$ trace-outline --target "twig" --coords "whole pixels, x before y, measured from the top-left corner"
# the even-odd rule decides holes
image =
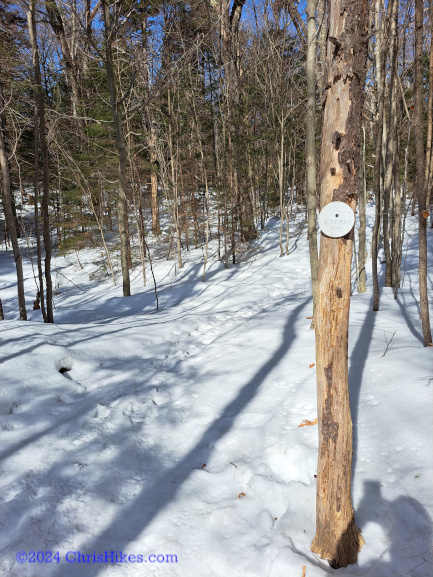
[[[62,276],[77,288],[83,292],[85,292],[84,289],[81,288],[72,281],[69,279],[64,275],[60,272],[59,271],[55,271]]]
[[[80,268],[80,270],[83,270],[83,267],[81,263],[79,257],[78,252],[79,251],[75,250],[77,258]]]
[[[154,273],[153,271],[152,260],[151,254],[147,243],[145,238],[143,238],[144,243],[148,253],[149,261],[152,277],[153,277],[156,300],[157,305],[156,308],[157,312],[159,309],[159,302],[158,297],[157,286]]]
[[[384,331],[384,336],[386,344],[386,348],[382,356],[381,357],[383,358],[385,356],[388,349],[391,344],[395,334],[396,334],[397,331],[395,331],[392,335],[392,336],[389,342],[388,342],[386,338],[386,334]]]

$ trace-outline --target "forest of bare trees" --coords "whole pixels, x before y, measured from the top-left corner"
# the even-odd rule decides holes
[[[316,332],[316,366],[318,390],[319,460],[317,475],[317,525],[312,550],[336,568],[355,563],[363,540],[355,521],[351,498],[352,430],[348,382],[348,334],[350,298],[355,286],[359,294],[367,291],[366,264],[371,259],[373,295],[371,315],[380,312],[381,282],[397,300],[404,268],[407,217],[417,215],[419,293],[417,297],[424,347],[433,346],[429,314],[427,257],[433,222],[433,0],[190,0],[116,0],[4,0],[0,5],[0,89],[1,243],[14,253],[19,319],[27,320],[22,258],[31,258],[35,285],[33,305],[45,323],[55,323],[52,254],[77,253],[85,247],[98,247],[104,255],[97,277],[122,284],[123,297],[131,297],[131,271],[139,268],[143,284],[156,285],[151,259],[175,257],[177,271],[183,268],[185,253],[192,248],[202,248],[201,281],[206,282],[210,258],[217,259],[227,268],[237,265],[272,216],[279,218],[279,258],[290,258],[289,239],[300,220],[308,231],[313,313],[311,326]],[[358,216],[360,226],[337,239],[321,234],[319,251],[317,216],[329,202],[345,202]],[[371,243],[367,234],[367,206],[374,206]]]
[[[308,221],[314,296],[317,291],[316,209],[320,209],[317,181],[320,176],[319,152],[323,101],[326,85],[326,48],[329,37],[329,9],[324,1],[301,3],[277,0],[238,0],[123,2],[97,1],[4,1],[1,8],[1,68],[0,73],[2,197],[5,219],[1,240],[13,246],[17,270],[20,317],[26,319],[18,238],[34,234],[37,243],[38,297],[45,322],[53,322],[51,264],[52,247],[68,252],[93,243],[105,247],[107,273],[115,279],[113,254],[119,250],[124,296],[130,295],[129,270],[140,261],[145,284],[149,251],[145,235],[161,233],[160,219],[169,223],[169,238],[162,239],[175,251],[181,269],[183,250],[203,245],[205,281],[208,239],[218,237],[218,258],[228,265],[236,262],[242,246],[259,235],[269,214],[281,216],[280,256],[287,254],[291,215],[303,210]],[[386,268],[385,285],[393,287],[396,297],[400,282],[407,209],[419,214],[420,298],[425,346],[431,342],[426,285],[426,240],[433,173],[432,138],[432,4],[376,0],[368,6],[368,54],[363,111],[358,110],[363,138],[362,176],[359,181],[360,236],[357,251],[357,290],[365,291],[365,259],[373,260],[374,310],[379,309],[378,252],[383,247]],[[365,205],[374,200],[377,214],[371,248],[366,245]],[[35,211],[31,226],[19,209],[34,204]]]

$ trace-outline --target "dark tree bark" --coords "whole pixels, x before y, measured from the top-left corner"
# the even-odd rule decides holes
[[[423,16],[423,0],[415,0],[415,53],[414,106],[414,123],[416,150],[416,189],[418,201],[419,221],[419,284],[421,317],[424,342],[424,347],[432,344],[432,338],[429,315],[429,308],[427,286],[427,216],[426,203],[425,168],[424,164],[425,160],[423,129]]]
[[[351,265],[354,229],[342,238],[330,238],[322,233],[320,248],[318,293],[316,315],[316,351],[319,439],[316,514],[316,534],[310,549],[325,559],[336,569],[356,562],[363,540],[355,523],[351,497],[352,437],[352,425],[349,401],[348,374],[348,330],[351,284]],[[367,0],[331,0],[330,5],[327,50],[327,76],[322,135],[321,174],[321,208],[333,201],[343,201],[355,212],[357,200],[361,159],[361,128],[366,70],[367,40]]]

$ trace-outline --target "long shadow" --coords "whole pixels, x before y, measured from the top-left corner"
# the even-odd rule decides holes
[[[236,418],[246,407],[254,397],[265,379],[284,358],[296,338],[296,333],[294,325],[303,308],[312,300],[308,298],[296,307],[288,318],[284,330],[281,345],[275,353],[240,391],[236,398],[226,406],[220,417],[209,426],[198,442],[178,464],[167,470],[148,487],[143,488],[140,494],[131,501],[113,520],[107,529],[86,546],[87,551],[101,551],[118,550],[127,546],[128,542],[135,540],[160,512],[175,498],[181,487],[195,469],[192,463],[206,462],[209,458],[213,450],[213,445],[231,429]],[[55,574],[59,577],[82,575],[80,567],[62,565]],[[104,565],[86,565],[86,577],[94,577],[104,571]]]
[[[71,412],[66,415],[62,415],[60,419],[54,423],[38,431],[33,432],[28,436],[0,451],[0,460],[4,460],[29,445],[50,434],[57,431],[69,423],[75,421],[78,417],[82,415],[82,408],[79,404],[77,408],[71,407]],[[97,391],[90,392],[85,394],[86,403],[95,408],[100,399],[101,395],[101,390],[99,387]],[[283,305],[287,298],[278,299],[266,310],[271,310]],[[110,372],[123,371],[123,366],[120,361],[114,365],[110,365]],[[41,410],[35,407],[35,414],[40,415],[44,414],[45,399],[42,400]],[[85,341],[94,339],[100,337],[98,333],[86,339],[80,339],[80,345]],[[178,369],[177,367],[182,361],[178,360],[176,364],[170,368],[170,372],[176,373]],[[221,338],[230,332],[226,330],[223,334],[216,336],[212,343],[216,343]],[[112,400],[122,397],[123,391],[118,390]],[[111,331],[111,335],[127,329],[123,328]],[[69,348],[78,342],[73,341],[64,346]],[[8,344],[16,340],[21,340],[22,336],[15,339],[8,339]],[[140,357],[143,362],[150,361],[152,357],[146,358]],[[40,343],[33,346],[35,348],[47,343]],[[15,356],[20,356],[22,352],[18,352]],[[109,391],[112,385],[109,385],[106,390]],[[9,355],[8,360],[15,355]],[[28,353],[32,347],[26,350]],[[69,380],[75,381],[69,376]],[[294,295],[297,298],[301,295]],[[60,395],[61,389],[58,390]],[[65,373],[64,377],[68,377]]]
[[[386,500],[382,494],[380,482],[375,480],[365,480],[363,496],[356,513],[357,524],[361,530],[371,521],[381,525],[387,535],[389,561],[380,562],[380,575],[390,576],[395,574],[396,569],[403,569],[402,574],[414,577],[426,577],[431,574],[431,564],[433,560],[433,552],[431,546],[431,541],[433,530],[432,521],[426,509],[414,498],[407,496],[400,496],[393,500]]]
[[[359,402],[363,376],[372,338],[377,313],[371,312],[373,300],[373,295],[369,306],[365,315],[364,322],[356,343],[354,347],[350,358],[349,377],[349,387],[350,403],[352,419],[353,449],[352,472],[352,476],[355,475],[358,453],[358,433],[358,420]]]
[[[406,303],[403,304],[400,299],[402,294],[400,292],[397,296],[397,304],[399,305],[402,315],[404,318],[409,329],[414,337],[424,346],[424,340],[422,335],[416,328],[407,312]],[[418,304],[415,300],[415,304],[418,305]],[[412,296],[413,296],[412,290],[411,292]]]
[[[367,542],[363,547],[370,546],[375,550],[375,556],[370,554],[364,563],[359,563],[359,555],[357,565],[349,565],[349,574],[345,572],[343,568],[337,570],[330,567],[325,560],[320,559],[312,553],[298,548],[289,536],[291,548],[294,552],[303,557],[313,566],[321,569],[324,574],[333,575],[368,575],[384,577],[390,577],[407,575],[411,577],[430,577],[433,563],[433,549],[432,545],[433,529],[432,519],[425,507],[414,498],[407,496],[400,496],[393,500],[388,500],[382,495],[380,482],[376,480],[365,480],[363,496],[356,512],[356,524],[362,532]],[[385,534],[385,539],[371,543],[365,528],[370,523],[374,523],[382,527]],[[351,566],[355,571],[350,571]]]

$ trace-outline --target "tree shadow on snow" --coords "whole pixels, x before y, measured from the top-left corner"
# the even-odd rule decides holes
[[[409,329],[414,337],[424,346],[424,340],[422,334],[413,323],[412,320],[407,311],[408,306],[417,306],[417,315],[419,318],[419,305],[415,298],[411,288],[411,294],[413,298],[413,303],[406,303],[405,295],[408,292],[399,291],[397,297],[397,303]]]
[[[357,524],[361,531],[370,523],[374,523],[382,527],[388,546],[379,561],[374,561],[372,565],[378,565],[376,574],[384,577],[396,575],[395,570],[400,570],[402,575],[409,575],[413,577],[426,577],[432,574],[433,568],[433,552],[432,548],[433,528],[432,521],[426,509],[417,500],[407,496],[400,496],[393,500],[387,500],[382,494],[382,486],[379,481],[365,480],[363,497],[357,509],[356,516]]]
[[[354,346],[350,357],[349,372],[349,387],[350,403],[352,419],[353,450],[352,473],[352,477],[354,477],[356,468],[358,452],[358,417],[360,394],[364,372],[371,344],[377,313],[371,313],[373,301],[372,296],[370,305],[364,319],[362,327],[355,345]]]
[[[321,569],[325,574],[338,575],[342,577],[368,575],[372,577],[428,577],[432,574],[433,564],[433,528],[432,521],[426,509],[416,500],[407,496],[400,496],[393,500],[388,500],[383,496],[380,482],[376,480],[365,480],[363,496],[355,512],[356,524],[363,534],[366,541],[358,557],[358,563],[345,568],[335,569],[331,568],[328,563],[312,553],[292,546],[293,550],[308,561],[312,565]],[[370,523],[380,527],[379,531],[371,527],[367,528]],[[363,560],[363,553],[368,553],[368,559]],[[370,546],[372,550],[366,551]]]
[[[118,551],[127,547],[128,543],[135,541],[164,508],[175,499],[182,485],[194,471],[200,468],[200,463],[207,462],[213,452],[215,443],[226,435],[233,425],[235,420],[255,396],[264,381],[278,364],[283,360],[297,336],[294,325],[301,312],[309,303],[312,298],[306,298],[290,313],[285,326],[282,341],[278,349],[249,382],[244,385],[234,400],[227,405],[217,420],[213,421],[196,444],[180,462],[153,479],[151,483],[144,487],[140,493],[125,505],[112,521],[106,530],[86,545],[86,552]],[[55,575],[59,577],[69,577],[82,575],[83,566],[67,565],[62,563]],[[86,564],[85,571],[86,577],[95,577],[106,570],[106,564]]]

